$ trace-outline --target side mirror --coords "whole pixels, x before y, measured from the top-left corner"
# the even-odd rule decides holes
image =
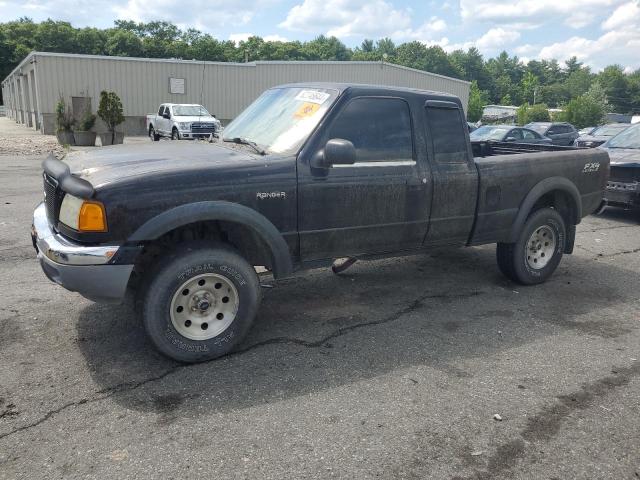
[[[163,118],[168,119],[170,119],[171,118],[170,113],[165,112],[165,113],[162,114]]]
[[[344,139],[335,138],[328,141],[326,144],[324,149],[318,153],[314,159],[314,166],[323,168],[327,168],[333,165],[350,165],[356,163],[356,150],[352,142]]]

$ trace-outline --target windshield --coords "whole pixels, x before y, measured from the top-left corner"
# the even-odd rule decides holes
[[[593,136],[599,136],[612,137],[616,135],[630,126],[627,124],[614,124],[610,125],[606,125],[599,127],[590,133]]]
[[[503,127],[483,126],[470,133],[470,140],[502,140],[511,127]]]
[[[614,137],[609,140],[605,145],[610,148],[617,148],[640,149],[640,124],[636,124],[626,129]]]
[[[202,106],[198,105],[177,105],[173,106],[174,116],[210,116],[209,112]]]
[[[237,138],[254,142],[262,149],[269,153],[291,154],[297,151],[322,118],[339,93],[331,89],[300,87],[289,88],[275,88],[266,91],[246,109],[233,121],[225,128],[223,140],[232,141]]]
[[[551,124],[545,123],[533,123],[526,125],[526,127],[537,132],[538,133],[542,135],[546,132],[550,125]]]

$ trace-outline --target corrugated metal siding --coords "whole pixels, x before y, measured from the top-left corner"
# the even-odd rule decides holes
[[[62,93],[68,100],[73,96],[90,96],[95,111],[101,90],[115,90],[121,98],[126,116],[142,116],[156,111],[159,103],[202,103],[220,118],[229,119],[234,118],[264,90],[279,84],[304,81],[323,81],[377,84],[418,88],[445,92],[457,95],[467,107],[469,83],[388,64],[357,62],[261,62],[242,64],[178,61],[161,61],[68,55],[48,55],[36,54],[40,108],[42,113],[53,113],[55,104]],[[169,77],[185,78],[185,94],[169,94]]]

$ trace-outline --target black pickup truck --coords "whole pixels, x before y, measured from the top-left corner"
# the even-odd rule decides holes
[[[497,243],[497,263],[502,272],[516,283],[533,284],[545,281],[556,269],[564,253],[572,253],[577,223],[600,207],[609,169],[609,154],[600,150],[489,143],[471,144],[460,99],[441,93],[400,88],[344,84],[293,84],[267,90],[228,126],[220,143],[169,144],[164,142],[72,153],[63,162],[50,157],[43,163],[45,200],[34,212],[32,236],[43,270],[51,280],[94,301],[120,301],[129,291],[140,301],[142,319],[149,336],[160,351],[177,360],[195,363],[228,353],[245,335],[258,311],[262,291],[255,267],[262,266],[278,279],[298,270],[331,265],[337,258],[361,259],[402,255],[441,246],[466,246]]]

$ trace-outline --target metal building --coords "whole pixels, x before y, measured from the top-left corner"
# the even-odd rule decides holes
[[[145,114],[155,112],[161,103],[200,103],[224,122],[231,120],[267,88],[280,84],[307,81],[349,82],[409,87],[446,92],[458,95],[466,109],[470,86],[469,82],[383,62],[319,61],[262,61],[246,63],[209,62],[172,59],[157,59],[32,52],[2,82],[2,90],[7,116],[49,135],[55,133],[55,105],[61,97],[73,108],[74,116],[79,117],[88,104],[95,113],[101,90],[115,91],[121,98],[126,119],[122,128],[126,134],[145,134]],[[97,124],[97,131],[104,131],[101,125]]]

